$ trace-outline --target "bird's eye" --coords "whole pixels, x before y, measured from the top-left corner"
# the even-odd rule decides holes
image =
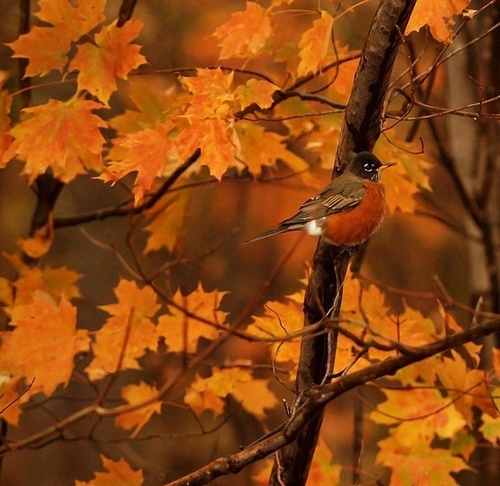
[[[374,165],[371,163],[365,163],[364,166],[365,171],[370,172],[372,172],[374,169]]]

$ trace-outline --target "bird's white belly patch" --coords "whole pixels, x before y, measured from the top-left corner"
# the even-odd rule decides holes
[[[324,225],[326,218],[320,218],[307,222],[304,226],[304,228],[307,233],[312,236],[319,236],[323,235],[324,231]]]

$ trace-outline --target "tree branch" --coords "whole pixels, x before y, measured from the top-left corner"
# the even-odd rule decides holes
[[[380,134],[383,105],[389,83],[393,65],[401,39],[400,32],[404,32],[416,0],[382,0],[372,22],[363,50],[346,111],[336,158],[336,167],[340,172],[356,153],[372,149]],[[341,288],[348,262],[353,253],[320,240],[313,260],[313,270],[306,293],[304,305],[306,326],[316,323],[326,315],[338,316],[341,303]],[[316,445],[323,416],[323,407],[317,407],[294,435],[294,441],[280,452],[280,459],[276,461],[271,480],[272,485],[287,484],[301,485],[305,484]],[[333,363],[335,353],[336,335],[332,333],[303,341],[296,385],[299,393],[321,383],[328,374]],[[297,401],[296,408],[302,408],[304,398]]]

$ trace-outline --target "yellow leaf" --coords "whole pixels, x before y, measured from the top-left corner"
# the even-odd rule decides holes
[[[223,411],[225,398],[230,394],[249,412],[261,420],[266,417],[264,410],[273,408],[278,402],[273,393],[267,388],[268,382],[267,380],[253,378],[250,371],[235,367],[223,369],[214,368],[211,376],[207,378],[197,376],[186,392],[184,400],[198,415],[207,410],[211,410],[216,415],[220,415]]]
[[[116,372],[122,369],[139,369],[138,359],[144,355],[147,349],[156,350],[157,346],[157,336],[155,326],[151,319],[160,308],[155,292],[149,287],[139,288],[134,281],[121,280],[114,291],[119,303],[100,306],[100,308],[111,315],[101,329],[95,333],[95,340],[92,346],[94,359],[85,370],[92,381],[104,378],[107,374]]]
[[[39,259],[49,251],[54,237],[54,231],[52,214],[50,215],[49,220],[45,225],[35,231],[34,235],[32,237],[25,239],[20,239],[17,244],[20,249],[28,256],[35,259]]]
[[[286,337],[286,335],[302,329],[304,324],[304,319],[302,305],[298,302],[288,299],[286,303],[275,301],[267,303],[265,312],[263,316],[253,316],[253,321],[248,328],[248,332],[256,336],[269,337]],[[280,364],[293,363],[292,375],[294,373],[300,357],[300,340],[295,339],[294,341],[283,340],[270,345],[273,360]]]
[[[250,79],[243,85],[238,86],[234,91],[236,99],[240,104],[242,110],[253,104],[257,105],[263,109],[269,108],[273,104],[274,100],[272,95],[279,89],[277,86],[267,81],[263,80]]]
[[[191,353],[196,352],[199,340],[202,338],[210,340],[214,340],[220,335],[222,331],[209,324],[187,316],[178,309],[171,305],[169,310],[169,314],[162,315],[158,320],[157,331],[158,336],[164,338],[169,352],[184,352]],[[212,292],[205,292],[200,282],[195,291],[187,296],[183,296],[179,290],[172,299],[175,303],[185,309],[189,312],[201,318],[220,325],[224,323],[227,313],[219,310],[220,302],[225,293],[216,291]]]
[[[278,160],[283,161],[294,172],[299,173],[308,169],[309,167],[305,161],[286,148],[286,137],[275,132],[267,131],[261,126],[255,123],[242,120],[237,122],[235,126],[241,146],[240,158],[242,162],[246,164],[250,172],[254,174],[259,174],[263,167],[276,165]]]
[[[95,478],[88,482],[78,480],[75,482],[76,486],[142,486],[144,481],[142,470],[133,470],[125,460],[114,461],[101,455],[104,467],[108,472],[95,472]]]
[[[328,12],[322,10],[320,19],[314,21],[312,28],[306,31],[303,35],[299,45],[300,50],[299,55],[301,60],[298,67],[297,74],[299,77],[307,75],[309,73],[315,73],[320,70],[321,66],[327,55],[331,40],[331,33],[333,26],[333,19]]]
[[[116,421],[116,425],[125,430],[134,429],[130,437],[135,437],[149,420],[150,420],[154,413],[160,414],[162,405],[157,396],[158,394],[156,388],[150,386],[143,382],[138,385],[132,384],[125,386],[121,389],[121,396],[128,404],[133,405],[139,404],[149,400],[155,400],[149,404],[130,412],[123,413],[117,416]]]

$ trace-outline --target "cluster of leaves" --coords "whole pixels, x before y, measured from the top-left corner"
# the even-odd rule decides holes
[[[135,173],[131,194],[136,206],[149,197],[158,178],[167,177],[199,147],[202,154],[196,166],[185,174],[184,178],[206,166],[216,180],[232,170],[258,176],[265,167],[275,167],[279,161],[312,184],[309,165],[295,148],[320,157],[322,167],[330,169],[340,130],[339,110],[329,109],[346,102],[357,63],[356,54],[330,38],[335,19],[328,11],[312,12],[310,26],[297,41],[280,37],[279,20],[294,0],[272,0],[267,9],[252,1],[214,31],[221,47],[220,59],[239,59],[246,63],[265,57],[278,67],[272,76],[243,69],[204,68],[183,72],[165,92],[154,92],[141,77],[128,80],[133,69],[147,63],[136,42],[143,24],[136,21],[106,23],[104,0],[74,2],[38,0],[37,25],[9,45],[15,57],[29,60],[25,77],[42,77],[58,71],[62,81],[73,81],[74,93],[67,99],[49,99],[46,103],[22,108],[21,118],[11,125],[12,94],[2,90],[0,101],[0,157],[4,166],[15,158],[23,163],[23,172],[31,183],[47,171],[66,184],[82,173],[115,183]],[[169,384],[157,388],[143,381],[120,388],[121,406],[105,408],[108,393],[121,371],[141,369],[141,358],[163,346],[172,356],[185,355],[196,370],[179,403],[199,415],[209,410],[215,418],[226,415],[230,396],[265,426],[266,411],[277,406],[279,400],[269,387],[274,378],[256,378],[251,362],[227,360],[197,371],[199,350],[217,346],[229,333],[246,340],[268,342],[270,361],[283,371],[279,380],[289,386],[293,382],[299,358],[302,323],[302,292],[267,304],[263,315],[255,315],[244,332],[239,330],[220,307],[224,292],[207,292],[200,283],[190,295],[164,295],[154,284],[121,279],[114,289],[115,301],[99,307],[109,316],[99,330],[90,333],[79,320],[74,300],[82,297],[77,284],[80,275],[66,267],[28,266],[17,255],[6,256],[18,275],[13,281],[0,278],[0,298],[12,329],[2,333],[0,360],[0,407],[3,419],[17,426],[25,404],[42,394],[49,397],[72,380],[75,356],[84,353],[92,356],[84,375],[102,391],[87,414],[115,415],[115,425],[135,437],[167,404]],[[449,473],[469,468],[466,462],[478,442],[470,433],[479,429],[485,439],[493,444],[500,439],[500,421],[488,386],[500,373],[500,356],[494,355],[495,375],[487,376],[477,369],[480,347],[469,345],[451,355],[435,357],[408,368],[387,380],[385,399],[370,416],[374,422],[389,425],[390,436],[379,442],[378,462],[392,469],[394,481],[408,485],[433,472],[432,480],[444,484],[450,481]],[[339,369],[360,369],[410,347],[431,342],[459,329],[452,317],[440,306],[433,320],[407,306],[396,315],[385,305],[384,294],[374,285],[365,288],[352,277],[345,285],[337,365]],[[389,143],[387,138],[376,147],[381,158],[400,161],[393,171],[387,173],[389,211],[414,212],[416,192],[429,188],[427,161]],[[186,193],[164,195],[161,205],[147,214],[145,252],[166,248],[174,254],[188,200]],[[311,474],[316,484],[339,482],[340,469],[324,444],[320,445]],[[417,30],[426,22],[437,39],[447,42],[451,39],[445,20],[465,7],[434,13],[431,19],[418,11],[408,30]],[[144,477],[123,461],[115,462],[102,458],[108,473],[97,473],[95,483],[127,478],[127,484],[140,484]],[[49,251],[54,232],[50,224],[42,231],[18,243],[24,253],[37,260]],[[108,115],[119,96],[126,96],[133,106],[117,116]],[[435,439],[447,439],[452,447],[434,447]],[[105,139],[103,128],[112,128],[116,136]],[[280,121],[279,129],[271,130],[265,121]],[[316,88],[298,92],[308,81]],[[117,78],[128,81],[118,92]],[[5,85],[6,75],[1,74],[0,87]],[[322,97],[312,95],[321,87]]]

